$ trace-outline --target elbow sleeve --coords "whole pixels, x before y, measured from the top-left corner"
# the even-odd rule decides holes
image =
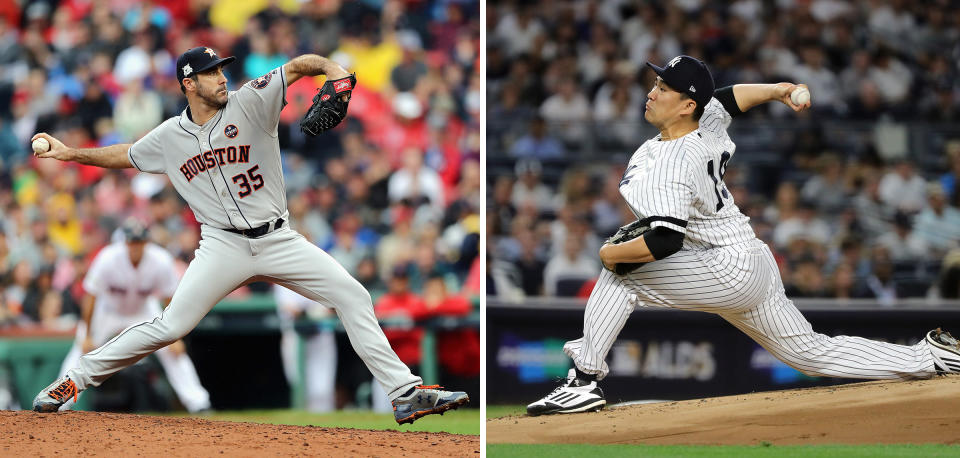
[[[733,92],[733,86],[728,86],[714,90],[714,97],[721,103],[724,108],[733,118],[743,114],[738,105]]]
[[[657,260],[663,259],[679,251],[682,247],[682,243],[684,238],[684,234],[675,230],[660,226],[652,229],[644,234],[644,240],[653,257]]]

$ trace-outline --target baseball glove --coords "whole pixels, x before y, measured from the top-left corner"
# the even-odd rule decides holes
[[[338,125],[346,117],[349,100],[356,82],[355,73],[350,76],[335,80],[327,80],[314,97],[312,105],[300,123],[301,130],[307,135],[315,136]]]
[[[644,220],[637,220],[618,229],[616,233],[605,241],[605,244],[617,244],[629,241],[638,238],[651,229]],[[617,263],[612,271],[619,275],[624,275],[634,271],[646,263]]]

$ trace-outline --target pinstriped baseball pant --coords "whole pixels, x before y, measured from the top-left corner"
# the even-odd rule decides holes
[[[813,331],[812,326],[786,296],[776,263],[768,247],[758,240],[738,245],[699,251],[681,251],[665,259],[648,264],[626,276],[619,276],[604,269],[588,301],[585,311],[583,337],[566,343],[563,350],[582,372],[596,374],[600,380],[610,372],[604,359],[635,306],[665,307],[715,313],[742,331],[780,360],[807,375],[868,379],[898,379],[929,378],[935,374],[933,359],[925,339],[910,347],[848,336],[830,337]]]

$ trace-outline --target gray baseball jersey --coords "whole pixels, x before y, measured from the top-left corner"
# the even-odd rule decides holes
[[[83,356],[68,374],[80,390],[98,385],[114,373],[187,334],[219,300],[241,285],[253,281],[272,281],[336,311],[355,350],[392,399],[424,381],[401,362],[390,346],[374,314],[370,295],[336,260],[278,219],[288,219],[277,133],[280,112],[284,106],[287,80],[284,68],[280,67],[228,94],[227,104],[202,126],[191,121],[188,111],[166,121],[129,148],[128,155],[131,163],[140,171],[167,174],[178,192],[187,202],[202,225],[200,246],[167,307],[154,319],[133,325],[99,348]],[[260,228],[269,224],[267,234],[250,238],[230,231]]]
[[[220,228],[251,229],[280,218],[286,219],[286,199],[277,132],[280,112],[285,104],[286,85],[283,66],[228,93],[228,104],[202,126],[194,123],[188,115],[189,107],[180,115],[169,119],[140,139],[127,151],[131,162],[140,171],[166,174],[180,195],[187,201],[200,223]]]
[[[768,247],[755,237],[746,217],[740,213],[723,182],[724,170],[736,147],[725,132],[732,119],[715,98],[705,108],[698,129],[678,139],[663,142],[657,137],[646,142],[632,157],[620,185],[621,194],[639,218],[648,218],[652,227],[663,226],[685,233],[683,249],[667,258],[645,264],[634,272],[621,276],[604,269],[588,300],[585,311],[583,337],[566,343],[563,349],[581,371],[603,378],[610,371],[604,359],[635,306],[667,307],[716,313],[745,333],[779,359],[808,375],[873,379],[900,379],[932,377],[935,373],[933,356],[925,339],[910,347],[846,336],[831,337],[814,332],[810,324],[786,296],[777,265]]]

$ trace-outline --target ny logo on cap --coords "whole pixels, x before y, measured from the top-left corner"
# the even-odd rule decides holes
[[[668,63],[669,68],[670,67],[674,67],[681,59],[681,58],[682,57],[678,56],[674,58]]]
[[[210,48],[205,48],[205,51],[203,51],[212,57],[215,58],[217,57],[215,51],[214,51]]]
[[[182,67],[184,77],[185,76],[189,76],[193,71],[193,70],[189,63]]]

